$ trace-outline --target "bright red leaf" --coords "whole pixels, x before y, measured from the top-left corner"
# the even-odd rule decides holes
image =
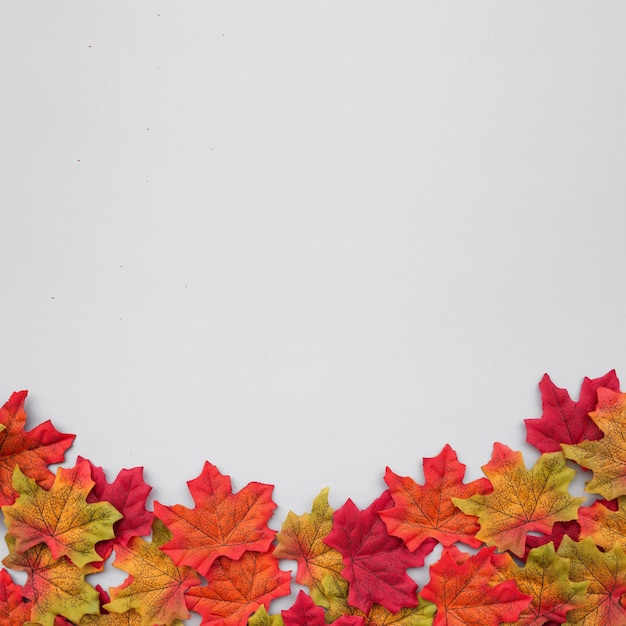
[[[431,580],[421,591],[422,597],[438,605],[432,626],[453,626],[470,625],[497,626],[502,622],[514,622],[530,603],[530,597],[521,593],[518,589],[514,581],[510,580],[491,586],[490,581],[495,569],[492,559],[494,548],[484,548],[474,555],[463,555],[453,546],[444,549],[440,560],[430,567]]]
[[[325,612],[323,608],[315,604],[309,595],[300,590],[294,604],[287,610],[281,611],[284,623],[284,626],[325,626]],[[343,615],[332,622],[336,626],[362,626],[364,623],[364,617],[356,615]]]
[[[267,524],[276,506],[271,497],[273,486],[259,483],[250,483],[236,494],[232,493],[230,478],[221,474],[214,465],[206,462],[200,476],[187,483],[196,506],[192,510],[178,504],[170,507],[155,502],[155,514],[168,528],[174,536],[161,548],[179,565],[189,565],[205,577],[216,557],[223,556],[236,560],[247,550],[266,552],[275,536],[275,532],[268,528]]]
[[[0,569],[0,623],[4,626],[23,626],[24,623],[30,621],[32,603],[27,603],[24,598],[22,588],[14,583],[8,573],[5,569]]]
[[[360,511],[350,499],[339,509],[335,512],[332,531],[325,537],[325,542],[342,554],[344,566],[342,576],[349,582],[349,603],[367,614],[375,602],[395,613],[404,607],[417,607],[417,585],[406,573],[406,568],[423,566],[425,555],[431,553],[436,541],[428,538],[415,552],[410,552],[402,540],[388,534],[386,527],[379,514],[394,503],[388,490],[386,491],[365,510]]]
[[[597,390],[601,387],[605,387],[615,391],[619,391],[619,381],[614,369],[601,377],[594,379],[585,378],[582,384],[578,401],[573,401],[567,390],[555,386],[546,373],[539,384],[542,400],[543,414],[541,418],[533,418],[524,420],[527,428],[527,441],[541,452],[556,452],[561,451],[560,444],[576,444],[586,440],[596,440],[602,438],[602,432],[589,416],[589,412],[595,409],[598,401]]]
[[[456,454],[450,446],[446,445],[438,456],[431,458],[424,458],[423,464],[425,481],[424,485],[419,485],[411,477],[400,477],[387,468],[385,479],[396,506],[380,512],[389,533],[402,539],[410,550],[415,550],[429,538],[433,538],[448,547],[458,541],[477,547],[482,544],[474,535],[480,528],[475,517],[467,515],[452,503],[451,497],[466,498],[476,494],[485,494],[491,492],[491,485],[485,477],[464,485],[465,465],[458,461]]]
[[[71,445],[76,435],[59,433],[49,420],[40,424],[30,431],[25,431],[27,415],[23,407],[28,391],[14,392],[10,398],[0,409],[0,506],[12,504],[17,496],[12,486],[13,469],[18,465],[26,476],[35,480],[41,486],[47,488],[51,486],[54,480],[54,474],[49,470],[48,465],[62,462],[66,451]]]

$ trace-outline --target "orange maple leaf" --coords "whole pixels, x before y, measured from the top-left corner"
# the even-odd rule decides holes
[[[13,504],[16,494],[12,486],[12,477],[15,466],[19,466],[24,473],[44,487],[50,487],[54,480],[54,475],[47,466],[64,461],[65,451],[71,446],[76,435],[59,433],[49,420],[37,426],[30,431],[25,431],[27,415],[23,407],[28,391],[14,392],[10,398],[0,409],[0,505]]]
[[[171,534],[158,519],[153,522],[153,537],[150,543],[139,537],[132,538],[127,546],[117,545],[114,566],[130,574],[123,584],[110,590],[111,602],[105,604],[104,608],[111,612],[124,613],[134,609],[141,615],[140,626],[152,626],[156,624],[170,624],[176,619],[187,619],[189,615],[184,598],[185,591],[201,581],[193,569],[185,566],[177,567],[170,557],[159,548],[170,538]]]
[[[621,602],[626,589],[626,556],[619,546],[615,546],[609,551],[601,552],[590,538],[576,542],[566,535],[557,551],[558,555],[570,561],[570,579],[579,582],[588,582],[584,602],[567,613],[567,624],[585,626],[626,624],[626,610]]]
[[[514,581],[510,580],[495,584],[491,580],[495,570],[495,566],[492,557],[495,548],[484,548],[474,555],[463,554],[455,547],[444,547],[441,559],[430,567],[430,581],[422,590],[421,595],[438,606],[432,626],[471,625],[497,626],[502,622],[514,622],[530,602],[530,598],[518,590]]]
[[[613,499],[626,494],[626,446],[624,446],[624,434],[626,430],[626,393],[619,393],[606,388],[599,388],[598,393],[598,403],[596,411],[589,414],[591,418],[604,434],[601,439],[594,441],[583,441],[577,444],[562,444],[561,446],[567,458],[573,460],[582,467],[593,471],[593,478],[586,484],[585,491],[598,494],[609,500]]]
[[[312,512],[298,516],[290,510],[280,532],[276,534],[277,544],[273,554],[278,559],[295,559],[298,563],[296,582],[308,586],[312,597],[318,603],[325,604],[322,588],[322,580],[327,573],[339,576],[344,566],[341,553],[324,542],[325,537],[331,532],[333,524],[333,511],[328,502],[328,488],[321,491],[313,502]]]
[[[467,514],[478,516],[480,529],[476,537],[490,546],[495,546],[500,550],[509,550],[519,557],[523,556],[526,536],[529,530],[549,534],[555,521],[576,519],[578,507],[585,498],[574,498],[566,490],[576,472],[567,467],[562,453],[546,453],[540,457],[531,470],[526,470],[521,452],[515,452],[503,444],[496,443],[491,461],[482,468],[493,486],[493,493],[486,495],[474,495],[467,499],[452,498],[454,504]]]
[[[427,538],[433,538],[448,547],[458,541],[477,548],[481,543],[474,535],[479,529],[476,518],[465,514],[452,502],[452,497],[467,498],[476,494],[485,494],[491,491],[489,480],[482,478],[463,485],[465,465],[458,462],[456,454],[448,444],[437,457],[423,459],[425,485],[419,485],[411,477],[400,477],[387,468],[385,481],[389,487],[395,506],[378,513],[386,525],[389,533],[402,539],[410,550],[416,550]]]
[[[246,550],[266,552],[275,536],[275,532],[268,528],[267,523],[276,507],[271,498],[272,486],[258,483],[250,483],[236,494],[232,493],[230,478],[221,474],[215,466],[206,461],[202,472],[196,479],[188,481],[188,487],[196,505],[193,510],[178,504],[170,507],[154,502],[155,514],[168,528],[172,534],[172,539],[161,547],[176,564],[191,566],[202,575],[206,575],[214,560],[221,555],[235,559],[239,558]]]
[[[97,541],[114,538],[113,524],[123,516],[108,502],[88,503],[86,498],[93,485],[89,463],[84,460],[71,469],[58,468],[55,480],[49,490],[42,488],[32,479],[24,475],[18,466],[14,470],[13,485],[19,496],[13,505],[2,507],[8,532],[16,539],[15,548],[17,552],[23,552],[41,542],[47,544],[55,560],[64,555],[79,567],[100,559],[94,548]]]
[[[267,609],[271,600],[290,594],[290,572],[281,571],[278,567],[278,561],[270,554],[247,551],[236,561],[226,557],[216,559],[207,574],[207,586],[192,587],[186,594],[188,608],[202,615],[204,624],[218,624],[222,626],[245,626],[249,617],[262,605]]]
[[[40,543],[20,554],[15,550],[15,538],[8,534],[7,541],[10,553],[2,562],[8,567],[27,572],[28,578],[23,590],[24,596],[30,599],[30,620],[46,626],[53,626],[56,616],[61,615],[77,624],[85,614],[99,612],[100,605],[98,592],[92,586],[85,582],[85,572],[64,557],[55,559],[47,545]]]

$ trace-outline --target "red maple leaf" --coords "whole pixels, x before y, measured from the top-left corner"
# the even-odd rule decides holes
[[[23,626],[24,622],[29,622],[31,618],[31,604],[26,602],[23,596],[22,588],[14,583],[8,573],[5,569],[0,569],[0,623],[4,626]]]
[[[341,574],[349,583],[349,603],[367,614],[374,603],[380,604],[390,611],[396,612],[405,607],[414,607],[418,605],[417,584],[406,574],[406,568],[423,566],[425,555],[430,553],[437,541],[433,539],[426,539],[415,552],[410,552],[402,540],[388,534],[386,526],[378,513],[392,506],[393,502],[390,492],[386,491],[364,511],[360,511],[350,499],[339,509],[335,512],[333,528],[324,540],[328,545],[336,549],[342,554],[344,566]]]
[[[295,602],[289,609],[281,611],[284,623],[284,626],[325,626],[325,612],[323,608],[315,604],[309,595],[300,589]],[[362,626],[364,623],[364,617],[357,615],[343,615],[332,623],[336,626]]]
[[[473,547],[479,547],[483,543],[474,537],[480,528],[475,517],[464,514],[452,501],[451,497],[468,498],[475,494],[485,494],[491,492],[491,483],[484,477],[464,485],[465,465],[458,461],[456,454],[450,446],[446,445],[440,454],[432,458],[424,458],[423,464],[425,481],[424,485],[417,484],[412,478],[398,476],[387,468],[385,479],[396,506],[380,512],[390,534],[402,538],[410,550],[415,550],[430,536],[448,547],[459,540]]]
[[[608,388],[614,391],[619,391],[619,381],[614,369],[600,378],[592,379],[585,377],[581,387],[579,401],[573,401],[566,389],[561,389],[554,384],[546,373],[539,384],[542,401],[543,413],[541,418],[530,418],[524,420],[527,428],[527,442],[535,446],[541,453],[561,451],[560,443],[575,444],[585,440],[599,440],[602,436],[602,432],[589,416],[589,412],[595,410],[598,401],[597,390],[602,387]]]
[[[130,539],[136,536],[146,536],[150,534],[154,517],[154,513],[146,509],[146,500],[152,488],[143,481],[143,468],[122,469],[112,483],[108,483],[103,469],[94,465],[87,460],[91,469],[91,477],[95,484],[91,491],[87,496],[87,503],[107,501],[125,517],[114,524],[115,538],[100,542],[96,546],[97,553],[105,560],[109,557],[115,545],[127,546]],[[79,456],[78,461],[84,460]]]
[[[49,464],[61,463],[64,459],[65,451],[71,446],[76,435],[59,433],[49,420],[40,424],[30,431],[24,431],[27,416],[23,407],[28,391],[20,391],[12,394],[10,398],[0,409],[0,506],[13,504],[17,495],[12,486],[13,469],[18,465],[23,473],[44,488],[50,488],[55,479],[54,475],[48,468]]]
[[[438,605],[432,626],[470,625],[497,626],[502,622],[513,622],[517,620],[521,612],[530,605],[531,598],[519,591],[514,581],[510,580],[494,585],[490,584],[495,568],[492,558],[495,548],[483,548],[477,554],[469,556],[462,553],[453,546],[445,547],[439,561],[430,567],[431,579],[421,592],[422,597]]]
[[[170,556],[177,565],[186,565],[192,567],[202,575],[206,575],[215,559],[221,556],[237,559],[247,550],[266,552],[275,537],[275,532],[268,528],[267,524],[276,506],[271,499],[272,486],[259,483],[250,483],[236,494],[232,494],[230,478],[221,474],[215,466],[206,461],[201,475],[187,483],[196,506],[193,510],[178,504],[170,507],[155,502],[155,515],[171,530],[172,538],[161,549]]]

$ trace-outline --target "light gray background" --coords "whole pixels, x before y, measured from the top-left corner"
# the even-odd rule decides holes
[[[326,485],[336,508],[349,496],[362,508],[383,490],[384,468],[420,477],[422,456],[434,456],[449,441],[474,479],[489,459],[494,440],[524,451],[532,463],[522,419],[541,414],[537,383],[545,371],[576,395],[583,375],[598,376],[613,368],[626,377],[624,314],[626,162],[626,4],[619,2],[151,2],[4,3],[0,11],[0,210],[1,256],[0,395],[27,387],[31,426],[50,417],[60,430],[78,434],[68,464],[79,454],[106,468],[111,478],[123,467],[142,466],[160,502],[191,504],[184,482],[198,475],[206,458],[232,477],[236,490],[253,480],[275,484],[276,529],[290,509],[302,514]]]

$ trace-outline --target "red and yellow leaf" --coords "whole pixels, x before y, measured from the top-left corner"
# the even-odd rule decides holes
[[[491,579],[494,573],[495,567],[492,561],[493,548],[484,548],[474,555],[463,555],[454,546],[444,549],[440,560],[430,567],[430,582],[422,589],[421,596],[438,606],[433,622],[434,626],[453,626],[470,625],[496,626],[503,622],[513,622],[519,618],[521,612],[529,606],[530,598],[518,590],[514,581],[510,580],[496,584],[491,584]]]
[[[0,409],[0,506],[13,503],[17,495],[12,486],[13,469],[18,465],[24,473],[44,487],[50,487],[54,480],[54,474],[48,469],[49,465],[64,461],[65,451],[71,446],[76,435],[59,433],[48,420],[29,431],[25,430],[27,416],[24,407],[27,391],[14,392],[10,398]]]
[[[591,537],[596,545],[605,550],[610,550],[614,545],[619,545],[626,554],[626,496],[622,496],[617,499],[616,508],[610,508],[607,502],[596,501],[589,507],[580,507],[579,512],[579,522],[581,529],[580,535],[581,539]]]
[[[491,492],[491,485],[485,477],[464,485],[465,465],[458,462],[456,452],[447,444],[437,457],[423,459],[425,481],[424,485],[419,485],[411,477],[400,477],[387,468],[385,479],[393,499],[395,506],[380,512],[389,533],[402,539],[410,550],[416,550],[426,539],[433,538],[448,547],[458,541],[476,548],[482,543],[474,537],[479,528],[476,518],[465,514],[452,502],[452,497],[467,498],[476,494],[485,494]]]
[[[24,475],[18,466],[14,469],[13,485],[19,496],[13,505],[2,507],[8,532],[15,538],[15,550],[20,553],[42,542],[49,547],[53,558],[57,559],[66,555],[76,566],[81,567],[100,558],[93,547],[97,542],[114,537],[113,524],[123,516],[111,504],[104,502],[88,504],[86,498],[93,486],[89,464],[84,460],[71,469],[59,468],[54,481],[49,490],[42,488],[32,479]]]
[[[626,624],[626,611],[622,603],[622,597],[626,591],[626,556],[619,546],[615,546],[609,551],[601,552],[589,538],[577,543],[566,536],[556,554],[570,561],[570,579],[579,582],[588,582],[584,603],[570,611],[567,616],[567,624],[579,626],[590,626]]]
[[[127,546],[117,546],[114,566],[130,574],[126,581],[120,586],[110,590],[111,601],[103,606],[109,612],[124,613],[133,609],[141,615],[140,626],[152,626],[156,624],[171,624],[177,619],[186,620],[189,616],[184,597],[185,592],[191,587],[199,583],[200,579],[191,568],[184,566],[178,567],[167,554],[159,548],[168,540],[171,535],[159,520],[155,520],[153,527],[153,537],[150,543],[139,537],[132,538]]]
[[[453,502],[468,515],[478,516],[480,529],[476,537],[490,546],[495,546],[500,550],[509,550],[520,557],[524,554],[527,532],[550,533],[554,522],[575,519],[578,507],[585,499],[572,497],[568,492],[568,486],[575,474],[574,470],[567,467],[562,453],[542,454],[531,470],[526,470],[521,452],[515,452],[503,444],[496,443],[491,461],[482,469],[493,485],[493,493],[486,495],[475,495],[467,499],[453,498]]]
[[[582,605],[585,600],[585,593],[588,583],[584,581],[574,582],[569,579],[570,561],[557,555],[553,544],[549,543],[530,551],[525,565],[521,567],[512,561],[508,569],[509,573],[516,583],[519,591],[531,597],[531,602],[528,608],[521,612],[518,620],[514,622],[515,626],[539,626],[551,621],[559,623],[565,623],[567,612]]]
[[[202,615],[203,619],[202,624],[211,624],[217,626],[245,626],[249,618],[261,605],[268,609],[271,600],[290,594],[290,572],[281,571],[278,566],[278,561],[270,554],[247,551],[236,561],[226,557],[216,559],[207,574],[207,586],[194,586],[186,594],[188,608]]]
[[[417,605],[417,583],[407,575],[406,568],[423,566],[425,556],[431,552],[436,542],[432,539],[427,539],[415,552],[410,552],[402,540],[387,533],[386,527],[379,514],[393,503],[390,492],[386,491],[367,508],[360,512],[350,499],[339,509],[335,512],[332,532],[325,537],[325,542],[342,554],[344,566],[341,574],[349,583],[349,603],[365,613],[369,612],[374,603],[381,604],[390,611],[396,612],[405,607],[413,607]]]
[[[53,626],[56,616],[61,615],[75,623],[79,622],[84,615],[90,613],[98,613],[100,608],[98,591],[85,582],[85,572],[64,557],[55,559],[47,545],[40,543],[19,554],[15,549],[15,540],[10,535],[6,539],[11,553],[2,561],[7,567],[26,572],[28,577],[22,593],[30,600],[30,620],[46,626]]]
[[[297,561],[298,565],[296,576],[296,582],[309,587],[312,598],[320,604],[324,604],[322,589],[322,580],[326,574],[339,575],[343,567],[342,557],[340,552],[326,544],[324,540],[332,529],[333,519],[333,511],[328,502],[328,489],[323,489],[313,502],[312,512],[297,516],[290,510],[280,532],[276,534],[277,545],[274,551],[274,557],[281,559],[293,559]]]
[[[601,387],[598,391],[598,401],[597,410],[589,414],[591,418],[604,434],[602,438],[596,441],[583,441],[574,445],[561,445],[566,457],[573,460],[582,467],[593,471],[593,476],[586,486],[586,491],[600,495],[608,500],[613,499],[626,494],[626,448],[624,441],[626,430],[626,393],[622,394]]]
[[[178,564],[192,567],[205,577],[216,557],[223,556],[236,560],[247,550],[266,552],[276,534],[266,526],[276,507],[275,503],[271,500],[272,486],[258,483],[250,483],[236,494],[232,493],[230,478],[219,473],[216,467],[206,461],[201,475],[187,483],[196,506],[192,510],[178,504],[170,507],[155,502],[155,514],[171,530],[172,538],[162,549]]]
[[[596,440],[602,438],[602,433],[588,414],[596,408],[598,400],[597,390],[603,386],[614,391],[619,391],[619,381],[614,369],[600,378],[592,379],[585,377],[581,388],[578,402],[572,400],[567,390],[556,387],[546,373],[539,384],[541,394],[543,413],[541,418],[524,419],[527,430],[527,441],[543,453],[561,451],[560,444],[576,444],[586,440]]]

